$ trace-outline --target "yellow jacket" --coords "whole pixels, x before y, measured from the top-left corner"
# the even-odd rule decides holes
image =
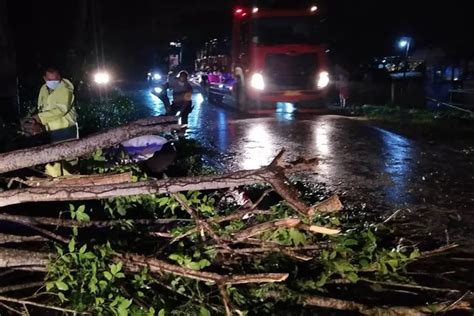
[[[41,87],[38,99],[38,116],[42,123],[46,128],[47,131],[52,131],[72,127],[76,125],[77,120],[77,116],[74,106],[73,108],[74,96],[74,86],[68,79],[62,79],[58,87],[54,90],[50,91],[45,84]]]

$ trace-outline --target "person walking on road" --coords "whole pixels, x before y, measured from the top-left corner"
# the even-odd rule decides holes
[[[168,115],[179,115],[181,118],[181,124],[187,124],[189,115],[192,111],[192,94],[193,90],[191,85],[188,80],[188,73],[185,71],[180,71],[177,77],[170,76],[167,81],[163,87],[159,97],[165,105],[166,113]],[[173,102],[171,105],[167,94],[168,90],[172,90],[173,96]]]

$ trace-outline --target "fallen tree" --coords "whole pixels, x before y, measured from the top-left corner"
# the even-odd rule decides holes
[[[43,164],[62,160],[73,159],[92,153],[96,150],[113,146],[132,138],[152,133],[158,133],[169,132],[181,129],[181,125],[177,125],[177,117],[154,117],[133,122],[122,127],[99,133],[80,139],[76,140],[31,148],[0,154],[0,173],[4,173]]]
[[[130,172],[85,175],[54,179],[14,179],[28,188],[0,191],[0,221],[23,226],[28,231],[0,232],[0,275],[17,274],[37,275],[46,281],[5,285],[3,293],[10,293],[12,297],[0,296],[0,305],[12,312],[21,307],[26,314],[29,307],[54,310],[69,313],[137,314],[150,315],[168,313],[209,315],[210,311],[231,316],[252,309],[252,313],[272,313],[273,304],[261,304],[277,300],[286,302],[289,310],[311,306],[326,309],[347,310],[370,314],[392,311],[415,315],[427,313],[429,309],[422,306],[374,306],[354,301],[314,295],[315,290],[326,291],[332,280],[347,291],[369,284],[374,273],[382,274],[384,278],[399,277],[408,264],[421,257],[439,255],[452,248],[444,247],[420,254],[415,246],[393,245],[388,249],[379,246],[375,234],[367,227],[354,228],[352,222],[346,227],[338,215],[345,208],[337,195],[328,196],[323,200],[305,200],[289,179],[290,174],[312,171],[317,160],[299,160],[287,164],[282,150],[268,166],[255,170],[208,176],[174,178],[133,182]],[[11,163],[15,153],[0,154],[0,162],[7,162],[0,173],[48,162],[84,155],[104,146],[111,146],[128,138],[148,133],[176,129],[174,118],[156,118],[132,123],[127,126],[77,141],[31,149],[30,153],[39,157],[26,159],[29,150],[19,152],[19,162]],[[60,218],[37,216],[40,202],[58,202],[66,211],[59,213]],[[257,185],[260,193],[257,198],[242,204],[226,195],[237,189],[243,194]],[[470,308],[464,297],[445,303],[432,305],[444,310]],[[120,214],[119,219],[103,210],[107,208],[124,208],[124,204],[134,212]],[[10,206],[31,203],[20,207],[29,207],[27,214],[10,213]],[[68,206],[68,202],[98,200],[94,203]],[[28,297],[16,297],[28,289],[38,290]],[[410,286],[409,291],[426,291],[426,287]],[[437,289],[436,295],[459,293]],[[385,282],[376,285],[389,287],[396,283]],[[46,153],[58,155],[45,159]]]

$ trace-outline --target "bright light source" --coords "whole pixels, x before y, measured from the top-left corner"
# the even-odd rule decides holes
[[[239,8],[235,10],[236,15],[237,14],[241,14],[243,11],[243,9]]]
[[[252,10],[252,13],[256,14],[257,12],[258,14],[259,8],[258,7],[254,7]]]
[[[242,12],[242,17],[248,16],[247,15],[247,13],[245,11],[243,14]]]
[[[256,73],[251,77],[250,86],[253,88],[257,90],[264,90],[265,88],[264,78],[263,78],[262,74],[258,73]]]
[[[161,78],[162,78],[160,74],[156,73],[153,74],[153,79],[156,80],[161,80]]]
[[[147,75],[150,76],[153,74],[149,72]]]
[[[155,87],[154,90],[155,93],[159,94],[163,91],[161,87]]]
[[[404,48],[407,47],[408,43],[409,44],[408,40],[401,40],[399,43],[400,48]]]
[[[321,72],[319,74],[317,85],[318,89],[322,89],[328,86],[330,81],[329,77],[329,73],[325,71]]]
[[[316,12],[318,9],[318,7],[316,6],[311,6],[310,11],[312,12]]]
[[[94,79],[95,83],[101,85],[105,85],[109,83],[111,78],[110,79],[110,75],[106,72],[102,71],[103,72],[98,72],[94,75]]]
[[[217,86],[221,89],[224,88],[224,84],[219,84],[219,86]]]

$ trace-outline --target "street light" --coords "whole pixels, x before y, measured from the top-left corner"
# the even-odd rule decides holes
[[[405,49],[405,57],[408,58],[408,56],[411,44],[411,39],[412,38],[406,37],[399,39],[398,45],[401,49]]]

